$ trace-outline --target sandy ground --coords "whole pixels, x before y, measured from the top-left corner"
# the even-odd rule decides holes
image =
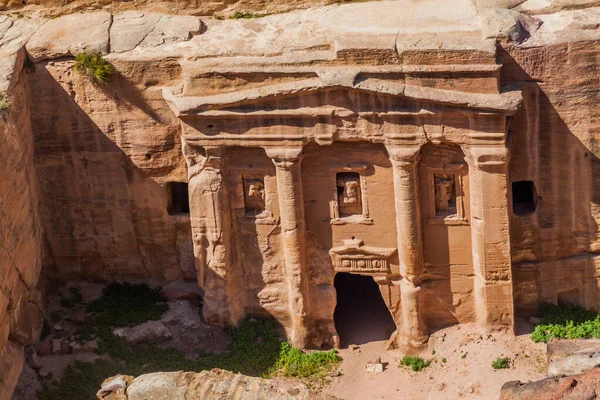
[[[462,325],[442,329],[431,336],[427,349],[419,355],[426,360],[432,360],[431,365],[420,372],[414,372],[406,367],[400,367],[399,363],[404,354],[398,350],[385,351],[385,341],[377,341],[361,345],[356,349],[347,348],[339,351],[343,361],[340,367],[341,376],[333,378],[331,383],[324,388],[324,392],[345,400],[362,399],[429,399],[498,399],[501,387],[505,382],[514,380],[529,381],[545,378],[546,344],[536,344],[531,341],[528,334],[515,336],[507,333],[497,333],[489,334],[481,333],[474,325]],[[368,361],[380,357],[385,369],[383,373],[367,373],[365,366]],[[498,357],[508,357],[511,361],[510,369],[494,370],[490,364]]]

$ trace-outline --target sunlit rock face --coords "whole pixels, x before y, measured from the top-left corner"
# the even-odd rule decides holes
[[[0,347],[1,395],[12,392],[22,363],[23,346],[36,341],[42,324],[44,282],[58,283],[70,280],[166,282],[197,281],[202,291],[204,321],[217,326],[235,325],[248,317],[274,318],[292,343],[301,347],[340,346],[351,340],[337,332],[334,310],[344,311],[341,293],[350,287],[335,284],[336,273],[364,275],[375,281],[379,291],[355,311],[357,325],[378,323],[368,304],[384,303],[396,328],[389,344],[411,351],[425,343],[431,331],[448,325],[475,322],[483,329],[512,329],[515,317],[535,315],[540,301],[573,303],[596,308],[600,210],[595,175],[598,170],[597,115],[599,85],[597,75],[600,12],[583,1],[574,10],[559,1],[456,1],[451,9],[432,1],[412,2],[399,0],[316,7],[258,18],[227,19],[235,11],[258,14],[320,5],[324,2],[272,2],[266,10],[251,2],[227,6],[196,2],[128,2],[117,2],[92,12],[85,1],[63,2],[58,7],[0,2],[9,12],[0,17],[0,88],[12,105],[1,111],[0,130]],[[73,70],[75,54],[99,52],[117,71],[104,86]]]

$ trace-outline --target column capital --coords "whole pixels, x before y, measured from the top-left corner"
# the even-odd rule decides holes
[[[300,146],[295,146],[293,147],[266,147],[265,151],[267,155],[273,162],[277,168],[285,169],[289,169],[299,164],[300,159],[301,161],[303,148]]]
[[[182,151],[188,167],[188,180],[200,173],[207,168],[211,168],[217,170],[221,170],[225,154],[225,147],[219,146],[203,146],[205,147],[190,144],[183,139],[182,147]]]
[[[411,169],[415,167],[420,156],[421,146],[403,146],[395,144],[386,144],[385,146],[387,151],[389,155],[389,158],[392,163],[394,167],[398,167],[404,169]]]
[[[472,167],[483,170],[491,170],[503,167],[507,165],[510,158],[510,154],[508,149],[503,143],[502,145],[480,146],[467,145],[463,146],[463,151],[465,154],[465,159],[469,166]]]

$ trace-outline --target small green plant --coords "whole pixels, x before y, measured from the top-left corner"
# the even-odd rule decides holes
[[[434,350],[436,349],[432,350],[431,354],[434,355],[436,354],[436,350]]]
[[[429,366],[431,363],[431,361],[427,361],[420,357],[414,356],[404,356],[400,362],[401,367],[402,366],[406,366],[410,367],[413,371],[418,372]]]
[[[286,377],[300,377],[305,378],[313,376],[323,376],[334,368],[341,360],[336,350],[312,352],[308,355],[301,350],[293,347],[286,342],[282,342],[281,349],[278,361],[274,368],[275,374],[279,374]]]
[[[217,20],[224,20],[225,18],[224,16],[218,15],[214,15],[213,17]]]
[[[10,110],[12,105],[11,102],[9,98],[6,94],[2,93],[0,93],[0,112],[7,112]]]
[[[446,358],[442,358],[441,362],[442,360],[442,363],[446,363],[447,361],[447,359]]]
[[[494,369],[507,369],[509,368],[510,360],[507,358],[498,358],[491,363],[493,364],[491,364]]]
[[[263,14],[256,14],[244,12],[236,11],[231,15],[230,19],[246,19],[261,18],[267,15]]]
[[[94,81],[102,84],[106,84],[115,71],[114,67],[107,61],[103,57],[98,51],[93,53],[80,53],[76,55],[75,60],[74,68],[76,72],[89,76]]]
[[[535,328],[531,336],[532,341],[536,342],[547,342],[553,338],[566,338],[570,339],[581,338],[600,338],[600,316],[595,310],[588,310],[580,306],[572,305],[556,305],[548,303],[542,303],[540,306],[541,317],[540,322]]]

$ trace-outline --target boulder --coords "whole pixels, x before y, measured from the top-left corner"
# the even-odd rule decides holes
[[[551,340],[547,345],[548,376],[571,375],[578,374],[600,365],[600,339],[576,339],[572,340]]]
[[[68,15],[55,19],[49,20],[32,35],[26,46],[27,50],[34,61],[58,58],[64,56],[75,55],[82,52],[99,52],[105,54],[109,51],[109,30],[112,20],[112,15],[107,12],[96,12],[94,13]]]
[[[128,345],[133,345],[143,343],[153,343],[163,341],[171,338],[172,335],[168,328],[160,321],[149,321],[147,322],[132,328],[116,328],[112,331],[115,336],[124,338]]]
[[[164,399],[175,400],[267,400],[335,400],[335,397],[314,392],[301,383],[282,380],[271,380],[254,377],[250,377],[214,368],[212,371],[203,371],[199,373],[185,372],[160,372],[142,375],[123,387],[129,377],[119,376],[107,379],[98,393],[98,398],[105,400],[160,400]],[[109,390],[109,386],[115,390]]]
[[[552,377],[533,382],[525,383],[518,381],[513,381],[505,383],[502,387],[500,395],[500,400],[591,400],[600,397],[600,368],[594,368],[584,373],[572,376],[568,376]]]

